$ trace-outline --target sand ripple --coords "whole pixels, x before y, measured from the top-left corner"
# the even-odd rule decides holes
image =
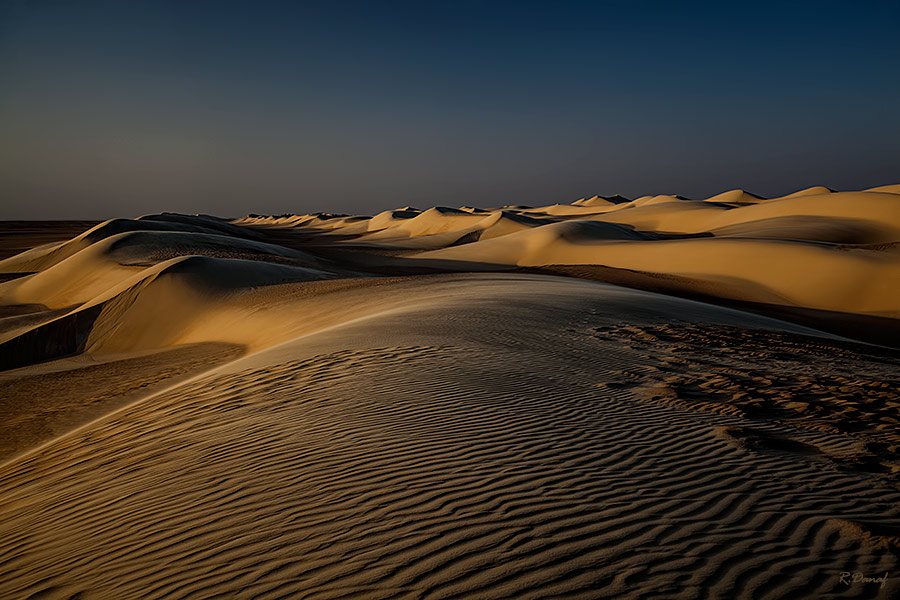
[[[644,401],[631,387],[615,384],[648,373],[620,340],[598,338],[588,317],[572,316],[569,328],[516,337],[489,311],[417,316],[416,326],[444,341],[437,345],[406,343],[310,353],[316,339],[272,353],[230,367],[123,410],[0,470],[0,591],[6,597],[201,598],[455,598],[639,597],[786,598],[876,597],[878,585],[844,587],[837,579],[840,571],[896,572],[899,558],[888,537],[900,517],[900,494],[864,473],[846,472],[792,447],[759,449],[733,441],[747,419]],[[345,329],[344,334],[374,341],[373,330],[403,343],[389,319]],[[755,423],[759,435],[816,441],[784,425]]]

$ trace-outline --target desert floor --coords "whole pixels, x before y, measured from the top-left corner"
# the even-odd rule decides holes
[[[3,223],[0,253],[0,598],[893,598],[900,592],[900,185],[855,192],[811,189],[768,200],[738,190],[700,201],[673,196],[593,198],[545,207],[399,209],[368,217],[322,214],[223,218],[169,214],[91,222]]]

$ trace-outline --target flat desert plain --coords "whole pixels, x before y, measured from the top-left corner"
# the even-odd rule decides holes
[[[900,598],[900,184],[850,193],[815,187],[775,199],[734,190],[706,199],[596,197],[544,207],[395,209],[369,217],[326,214],[231,217],[162,213],[129,220],[3,224],[0,269],[0,597],[13,599],[288,598],[714,598]]]

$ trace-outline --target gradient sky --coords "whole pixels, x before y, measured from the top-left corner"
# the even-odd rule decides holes
[[[699,198],[738,187],[764,195],[779,195],[817,184],[854,190],[900,181],[900,2],[718,3],[652,2],[167,2],[0,1],[0,219],[109,218],[168,211],[223,215],[322,211],[370,213],[397,206],[549,204],[595,195],[676,193]]]

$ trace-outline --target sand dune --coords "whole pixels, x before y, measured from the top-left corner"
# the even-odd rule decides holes
[[[115,219],[106,221],[63,243],[46,245],[25,252],[13,257],[0,261],[0,271],[5,272],[31,272],[44,270],[60,262],[95,243],[117,235],[132,232],[172,232],[210,234],[225,234],[236,243],[247,237],[254,238],[258,236],[251,231],[229,230],[222,231],[210,226],[210,220],[194,216],[193,220],[170,221],[174,215],[159,215],[155,217],[142,217],[138,219]],[[235,235],[235,231],[239,231],[242,235]]]
[[[882,192],[807,194],[734,207],[722,206],[721,201],[728,193],[712,198],[714,205],[669,197],[641,198],[614,212],[528,229],[499,238],[418,254],[414,260],[441,261],[442,268],[478,268],[478,264],[519,266],[574,265],[589,264],[686,277],[710,283],[722,284],[722,298],[891,317],[900,315],[900,256],[894,242],[900,239],[900,195]],[[671,234],[680,234],[683,239],[671,239]]]
[[[891,598],[900,588],[900,349],[865,343],[867,323],[889,342],[900,316],[900,185],[858,192],[836,192],[819,187],[768,200],[738,189],[697,201],[676,196],[596,197],[545,207],[397,209],[369,217],[330,214],[257,216],[234,220],[167,214],[105,222],[65,241],[52,242],[0,261],[0,409],[6,428],[0,448],[0,592],[3,598],[638,598]],[[889,578],[882,582],[844,584],[843,572]]]
[[[568,593],[592,597],[643,593],[745,597],[777,593],[814,597],[842,596],[832,580],[821,575],[847,568],[876,573],[897,569],[896,556],[886,550],[900,494],[866,473],[840,471],[835,465],[860,451],[848,436],[643,401],[637,391],[656,366],[606,330],[627,315],[640,326],[663,326],[675,310],[703,330],[727,324],[764,333],[771,322],[689,303],[591,284],[538,277],[461,276],[448,282],[434,280],[447,294],[272,348],[121,410],[3,468],[4,589],[9,595],[93,593],[105,597],[184,597],[226,594],[266,597],[424,596],[541,597]],[[10,532],[28,530],[25,543]],[[510,314],[509,302],[525,306]]]
[[[843,249],[814,244],[805,244],[774,240],[711,238],[619,242],[614,236],[627,234],[601,227],[578,227],[573,236],[570,229],[550,230],[545,227],[493,240],[420,254],[415,258],[420,261],[439,260],[448,268],[447,261],[455,261],[460,269],[478,268],[477,264],[521,266],[596,264],[639,271],[680,275],[707,282],[725,284],[720,287],[722,297],[743,300],[893,317],[900,315],[900,301],[896,292],[900,287],[900,265],[895,252],[865,249],[849,252]],[[581,224],[569,222],[566,226]]]

